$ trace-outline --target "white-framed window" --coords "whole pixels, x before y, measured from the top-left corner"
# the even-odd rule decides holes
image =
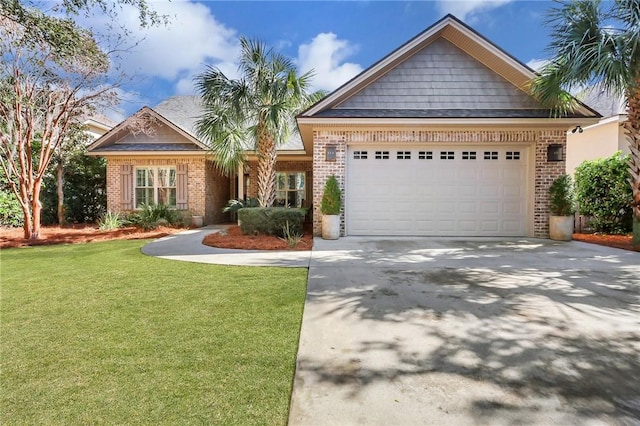
[[[276,200],[274,204],[275,206],[286,207],[291,207],[298,208],[303,206],[306,196],[306,172],[276,172]]]
[[[143,204],[163,204],[172,207],[176,207],[177,180],[175,167],[138,167],[135,169],[134,208],[139,208]]]

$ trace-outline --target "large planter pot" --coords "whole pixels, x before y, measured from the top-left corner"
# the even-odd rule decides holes
[[[552,240],[564,241],[568,241],[572,240],[572,238],[574,227],[574,216],[549,216],[549,233]]]
[[[322,239],[333,240],[338,239],[340,235],[340,215],[322,215]]]
[[[195,215],[191,217],[191,219],[192,225],[196,227],[202,227],[203,225],[203,216]]]

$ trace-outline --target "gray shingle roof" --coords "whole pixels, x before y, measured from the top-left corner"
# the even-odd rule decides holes
[[[165,100],[152,109],[196,138],[196,133],[195,124],[204,111],[199,96],[175,96]],[[304,150],[303,145],[299,134],[295,133],[283,144],[279,148],[279,150]]]
[[[612,116],[626,113],[626,103],[623,97],[617,96],[600,89],[593,87],[584,90],[576,96],[583,102],[597,111],[604,117],[610,117]]]
[[[552,111],[546,109],[331,109],[320,112],[314,117],[341,118],[546,118],[553,117]],[[581,117],[581,115],[568,115],[567,118]]]

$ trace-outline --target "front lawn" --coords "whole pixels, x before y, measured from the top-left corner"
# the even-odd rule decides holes
[[[0,255],[1,292],[0,419],[6,424],[286,424],[306,283],[306,269],[226,267],[164,260],[144,256],[139,251],[145,241],[113,241],[87,244],[3,250]]]

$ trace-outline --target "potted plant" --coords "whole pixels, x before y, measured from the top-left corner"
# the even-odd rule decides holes
[[[574,204],[573,183],[571,177],[565,174],[554,180],[549,190],[550,200],[549,232],[551,240],[570,241],[572,238],[574,227],[574,217],[575,209]]]
[[[321,204],[322,222],[322,238],[331,240],[338,239],[340,235],[340,213],[342,205],[341,192],[336,177],[332,175],[328,179],[325,185]]]

